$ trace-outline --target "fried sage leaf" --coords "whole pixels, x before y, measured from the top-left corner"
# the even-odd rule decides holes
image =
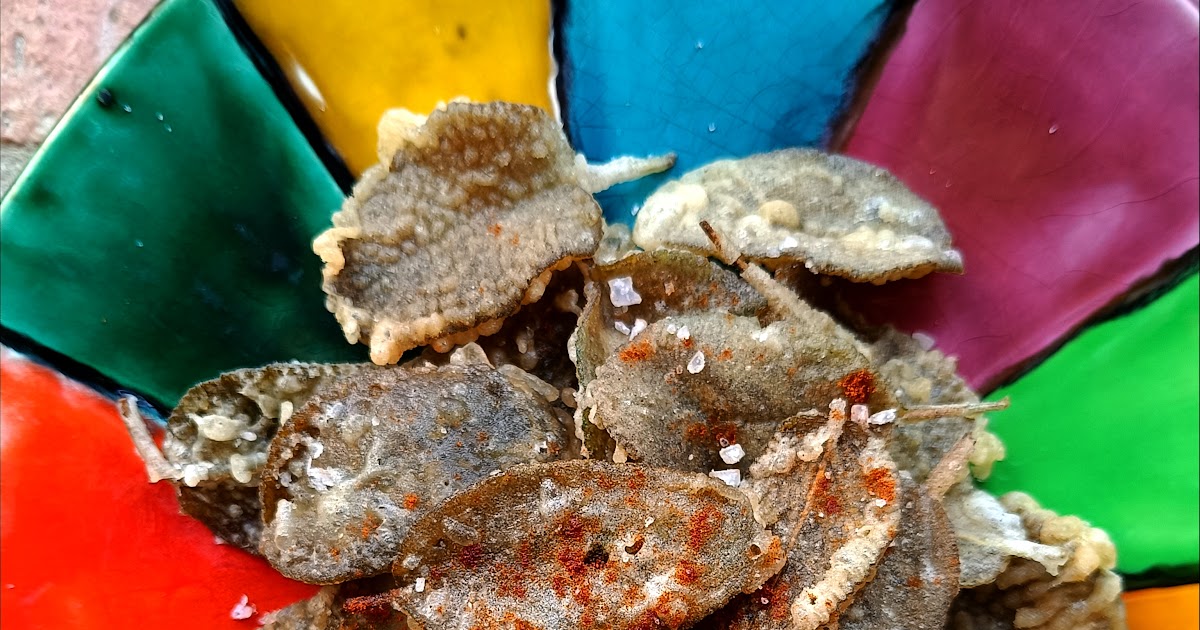
[[[958,374],[956,360],[910,336],[891,329],[885,329],[871,346],[871,355],[880,375],[893,390],[900,406],[910,408],[926,405],[978,403],[980,398]],[[1004,448],[999,439],[988,431],[986,417],[948,417],[897,423],[890,449],[900,468],[910,473],[918,483],[923,483],[936,464],[965,436],[969,435],[977,442],[971,458],[975,476],[986,479],[994,462],[1004,457]]]
[[[657,468],[581,460],[517,467],[485,481],[422,516],[406,538],[393,569],[400,588],[396,591],[397,603],[427,630],[474,627],[563,629],[590,628],[687,628],[738,592],[752,591],[779,568],[782,558],[779,541],[755,521],[750,501],[736,490],[705,476]]]
[[[406,616],[392,607],[387,592],[394,587],[394,580],[389,574],[371,578],[323,587],[315,596],[264,616],[263,630],[410,630]]]
[[[136,414],[136,408],[126,402],[120,408],[150,470],[151,481],[168,479],[175,483],[182,511],[206,524],[221,540],[257,554],[262,526],[258,488],[270,441],[278,429],[280,421],[314,394],[330,387],[334,379],[359,371],[373,368],[368,365],[327,365],[291,363],[234,371],[192,387],[182,398],[168,419],[161,452],[148,439],[142,418]]]
[[[851,158],[807,149],[786,149],[735,160],[717,161],[690,172],[678,180],[667,183],[647,199],[635,221],[633,239],[642,249],[681,248],[702,252],[714,251],[698,224],[703,220],[734,241],[730,244],[753,260],[801,261],[817,273],[841,276],[854,281],[880,283],[899,278],[916,278],[934,271],[962,273],[962,256],[951,247],[950,235],[936,210],[885,170]]]
[[[956,600],[947,628],[951,630],[984,630],[1016,628],[1035,630],[1122,630],[1126,628],[1124,606],[1121,598],[1122,580],[1112,570],[1116,563],[1116,550],[1107,534],[1074,516],[1060,516],[1042,508],[1027,495],[1020,493],[1008,493],[1000,500],[1006,510],[1019,516],[1027,534],[1035,543],[1059,549],[1066,555],[1066,562],[1055,570],[1033,560],[1016,557],[994,583],[963,591]]]
[[[334,226],[316,238],[313,249],[325,263],[323,274],[328,309],[334,313],[350,343],[367,342],[373,363],[396,363],[405,350],[430,343],[440,350],[497,332],[503,319],[541,297],[553,271],[571,265],[571,260],[592,256],[601,235],[601,210],[589,193],[595,171],[580,167],[557,122],[543,110],[530,106],[499,102],[482,104],[455,102],[434,111],[427,119],[414,115],[389,132],[387,143],[396,152],[384,164],[369,168],[333,220]],[[670,160],[648,170],[669,168]]]
[[[853,602],[837,619],[837,630],[903,630],[909,628],[939,629],[945,626],[951,604],[959,589],[958,580],[959,562],[954,533],[939,501],[930,496],[905,473],[901,473],[898,500],[900,506],[900,524],[897,536],[879,564],[873,577],[854,598]]]
[[[595,376],[595,369],[647,325],[669,316],[710,310],[750,316],[759,314],[766,306],[765,300],[736,274],[702,256],[684,251],[658,250],[631,254],[611,264],[594,266],[590,271],[593,286],[582,314],[574,341],[574,355],[578,366],[580,386],[586,386]]]
[[[867,582],[898,531],[900,519],[896,469],[886,450],[886,428],[869,427],[865,422],[846,422],[845,402],[837,399],[831,406],[827,422],[815,423],[811,416],[793,418],[784,424],[764,453],[749,470],[753,478],[747,490],[757,497],[761,512],[775,511],[779,518],[771,527],[785,542],[788,552],[785,568],[756,592],[738,597],[702,627],[729,630],[814,630],[835,621],[857,591]]]
[[[886,391],[875,391],[868,361],[851,342],[827,333],[827,326],[836,326],[827,318],[789,318],[761,327],[759,320],[715,311],[667,318],[657,322],[622,347],[597,370],[597,377],[585,391],[584,404],[593,408],[589,420],[607,429],[630,459],[657,465],[702,472],[729,467],[720,450],[737,443],[745,455],[735,463],[742,471],[763,452],[781,420],[803,411],[824,408],[831,399],[843,396],[847,386],[880,409],[890,405]]]
[[[568,345],[582,311],[584,286],[583,273],[578,266],[574,266],[554,274],[542,300],[525,306],[514,315],[506,319],[499,332],[472,342],[477,345],[487,363],[493,366],[511,365],[521,369],[561,390],[578,388],[575,367],[569,356]],[[412,364],[417,365],[444,365],[450,362],[450,354],[427,347]],[[467,344],[453,351],[460,351],[471,344]]]
[[[1012,558],[1025,558],[1042,564],[1048,572],[1056,574],[1069,557],[1063,549],[1038,543],[1028,538],[1019,516],[1009,511],[991,494],[973,487],[969,478],[952,487],[943,500],[946,512],[955,530],[958,540],[961,568],[960,584],[964,589],[993,582],[1008,566]]]
[[[309,399],[281,428],[272,444],[261,487],[264,523],[262,549],[265,556],[286,577],[323,585],[386,572],[402,537],[420,512],[493,472],[519,463],[554,460],[564,455],[568,429],[560,423],[547,400],[527,385],[528,376],[509,375],[514,368],[495,370],[486,367],[451,365],[433,369],[379,368],[360,378],[339,379],[337,389]]]
[[[595,377],[595,370],[628,341],[639,334],[650,324],[670,315],[710,310],[753,316],[765,309],[765,302],[751,287],[732,272],[701,256],[683,251],[658,250],[654,252],[637,252],[610,264],[594,266],[590,271],[591,281],[586,288],[587,302],[571,341],[571,356],[576,365],[581,392]],[[592,410],[581,408],[577,415],[578,432],[583,440],[587,457],[606,458],[613,456],[616,445],[605,431],[585,418]]]

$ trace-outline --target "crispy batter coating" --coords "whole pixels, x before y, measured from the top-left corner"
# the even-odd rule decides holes
[[[1014,560],[994,583],[963,591],[957,599],[947,628],[954,630],[1028,629],[1035,630],[1122,630],[1126,628],[1124,609],[1120,595],[1122,587],[1121,578],[1112,571],[1116,561],[1116,550],[1106,533],[1073,516],[1059,516],[1038,506],[1029,496],[1022,493],[1009,493],[1000,499],[1005,508],[1020,517],[1021,523],[1032,540],[1061,550],[1068,556],[1065,563],[1054,572],[1036,561],[1018,558]]]
[[[606,223],[604,229],[600,243],[594,255],[593,260],[595,264],[603,266],[610,265],[629,255],[641,251],[632,243],[632,233],[630,227],[624,223]]]
[[[647,250],[662,247],[681,248],[704,252],[715,251],[697,225],[703,219],[732,241],[731,245],[752,259],[800,260],[817,273],[841,276],[854,281],[880,283],[900,278],[916,278],[934,271],[962,273],[962,255],[952,248],[950,236],[936,210],[881,168],[847,157],[806,149],[786,149],[740,159],[713,162],[664,185],[645,202],[635,221],[633,241]]]
[[[516,368],[494,370],[486,367],[450,365],[434,369],[378,368],[359,377],[340,379],[337,389],[309,399],[282,427],[272,443],[260,490],[265,525],[262,540],[263,555],[285,576],[312,583],[327,584],[379,574],[388,568],[406,531],[419,513],[487,475],[519,463],[553,460],[566,455],[567,428],[560,423],[545,397],[532,389]]]
[[[593,266],[589,272],[595,289],[590,292],[575,337],[574,352],[579,371],[580,386],[586,386],[595,376],[595,369],[602,364],[621,346],[631,339],[635,331],[669,316],[708,311],[725,312],[746,316],[759,315],[766,306],[765,300],[736,274],[699,255],[683,251],[658,250],[633,253],[611,264]],[[613,305],[614,294],[621,306]]]
[[[687,628],[739,592],[752,591],[780,568],[783,558],[778,539],[756,523],[750,501],[740,492],[706,476],[657,468],[585,460],[516,467],[459,494],[418,520],[405,540],[393,570],[400,588],[396,591],[398,604],[427,630],[458,628],[624,629]]]
[[[758,319],[717,312],[704,312],[667,318],[656,322],[621,348],[596,370],[596,379],[587,387],[584,404],[593,408],[589,419],[608,431],[631,459],[652,464],[702,472],[727,467],[719,455],[720,448],[740,443],[746,455],[737,466],[744,471],[760,455],[776,431],[779,422],[799,412],[824,408],[831,399],[845,395],[841,383],[848,374],[860,374],[874,380],[868,361],[851,342],[826,333],[827,318],[785,319],[761,327]],[[886,408],[890,400],[885,391],[876,391],[863,400],[877,408]]]
[[[854,598],[853,603],[837,618],[838,630],[881,630],[905,628],[939,629],[945,626],[951,603],[958,592],[958,553],[953,530],[938,500],[931,497],[905,473],[901,473],[898,500],[901,507],[899,533],[879,564],[873,578]]]
[[[505,320],[499,332],[475,341],[487,362],[494,366],[513,365],[560,389],[577,389],[576,369],[568,354],[568,344],[583,308],[584,282],[583,273],[577,264],[564,270],[555,273],[545,291],[543,298],[535,303],[523,306],[520,311]],[[449,354],[427,347],[413,364],[444,365],[449,361]]]
[[[406,616],[392,607],[387,592],[395,585],[390,574],[324,587],[314,596],[264,616],[263,630],[410,630]]]
[[[871,356],[881,376],[893,389],[898,403],[904,407],[966,403],[979,403],[979,396],[959,377],[955,359],[921,343],[913,337],[889,328],[881,332],[871,349]],[[944,417],[912,422],[898,422],[890,449],[900,468],[910,473],[918,483],[923,483],[932,469],[963,436],[971,435],[977,442],[970,458],[976,478],[986,478],[995,462],[1004,457],[1003,445],[996,436],[987,431],[987,418]]]
[[[783,570],[756,592],[737,598],[702,627],[726,630],[814,630],[835,621],[859,589],[870,580],[900,525],[897,471],[886,450],[886,429],[871,429],[857,422],[846,422],[845,401],[839,399],[830,405],[828,420],[818,425],[810,418],[795,418],[786,424],[751,469],[750,493],[756,497],[760,512],[768,517],[780,515],[771,528],[785,541],[789,555]]]
[[[965,479],[951,489],[944,499],[945,510],[956,532],[960,556],[961,587],[968,588],[991,583],[1007,568],[1013,558],[1024,558],[1040,563],[1047,571],[1056,572],[1066,561],[1069,555],[1063,549],[1050,545],[1041,544],[1029,539],[1018,515],[1009,511],[991,494],[973,487],[969,479]]]
[[[182,510],[208,526],[221,540],[257,554],[262,527],[258,491],[261,470],[271,441],[283,419],[315,393],[329,387],[336,378],[371,367],[351,364],[328,365],[289,363],[233,371],[194,386],[186,392],[168,419],[161,450],[144,440],[139,446],[151,472],[151,481],[169,479],[176,486]],[[133,406],[123,405],[122,411],[136,442],[145,425]]]
[[[708,311],[718,311],[750,316],[763,312],[766,301],[734,273],[699,255],[682,251],[659,250],[633,253],[611,263],[594,266],[590,271],[591,281],[585,289],[587,301],[570,344],[571,356],[577,367],[579,386],[586,401],[586,387],[595,377],[595,370],[628,341],[645,330],[648,325],[670,315]],[[584,417],[592,412],[585,404],[576,414],[577,428],[588,456],[606,459],[613,455],[616,445],[605,431]],[[614,305],[613,295],[621,306]]]
[[[325,263],[323,274],[328,308],[335,314],[349,342],[365,341],[376,364],[396,363],[405,350],[427,344],[448,348],[498,331],[502,320],[540,297],[554,269],[565,268],[573,259],[591,256],[600,240],[601,209],[580,184],[574,156],[555,120],[539,108],[508,103],[453,103],[433,112],[419,127],[408,129],[393,141],[399,148],[390,161],[367,172],[333,220],[335,226],[315,239],[314,250]]]

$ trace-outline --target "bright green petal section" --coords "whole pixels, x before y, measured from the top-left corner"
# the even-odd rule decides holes
[[[1117,545],[1121,572],[1138,573],[1154,567],[1195,567],[1200,556],[1200,357],[1200,279],[1194,275],[1143,309],[1087,330],[1014,385],[996,392],[991,398],[1011,396],[1012,408],[993,417],[992,426],[1008,446],[1008,459],[998,465],[986,485],[992,492],[1027,491],[1045,506],[1062,514],[1076,514],[1109,532]]]
[[[231,368],[281,360],[344,360],[364,357],[343,340],[333,318],[323,307],[318,260],[309,245],[341,202],[341,192],[231,34],[213,5],[203,0],[169,0],[134,34],[89,87],[7,197],[0,211],[0,315],[3,325],[94,368],[121,383],[172,405],[189,385]]]

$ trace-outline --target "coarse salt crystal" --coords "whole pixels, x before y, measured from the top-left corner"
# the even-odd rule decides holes
[[[254,615],[257,611],[256,607],[248,602],[248,596],[243,594],[238,602],[233,608],[230,613],[230,617],[235,620],[244,620],[249,618]]]
[[[765,342],[769,335],[768,330],[764,328],[752,333],[751,337],[756,341],[761,342]]]
[[[795,237],[789,236],[784,238],[780,245],[780,249],[788,249],[798,247],[799,243]]]
[[[850,417],[852,421],[861,425],[867,422],[870,415],[868,409],[865,405],[856,404],[851,407]]]
[[[896,420],[897,412],[895,409],[887,409],[873,414],[867,419],[867,423],[871,425],[881,425],[888,424]]]
[[[631,277],[625,277],[613,278],[608,281],[610,292],[610,300],[614,307],[621,307],[639,304],[642,302],[642,298],[636,291]]]
[[[705,354],[701,351],[697,351],[690,359],[686,367],[689,373],[694,374],[700,373],[705,368]]]
[[[344,473],[334,468],[310,467],[306,470],[309,483],[313,488],[321,492],[326,491],[336,486],[344,480]]]
[[[732,487],[738,487],[741,483],[741,472],[736,469],[732,469],[728,470],[714,470],[710,471],[709,476],[717,479]]]
[[[912,336],[914,340],[922,350],[927,351],[931,350],[936,345],[936,341],[932,336],[925,332],[917,331]]]
[[[875,500],[874,503],[877,507],[882,507],[886,506],[887,502],[887,501],[881,498]]]
[[[735,443],[720,449],[719,454],[722,460],[727,464],[732,465],[737,463],[744,457],[745,453],[743,447],[739,444]]]
[[[619,332],[625,335],[629,336],[631,331],[630,327],[621,321],[614,321],[614,328]]]
[[[679,340],[684,341],[690,339],[690,330],[686,325],[682,325],[677,331],[676,335]]]
[[[424,591],[425,587],[426,579],[423,577],[418,577],[415,581],[414,590],[419,593]]]
[[[645,319],[636,319],[634,324],[631,328],[628,333],[629,338],[632,339],[638,335],[641,332],[646,329],[648,325]]]

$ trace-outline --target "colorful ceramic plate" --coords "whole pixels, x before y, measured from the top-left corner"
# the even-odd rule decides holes
[[[677,172],[720,158],[797,145],[827,146],[886,167],[940,208],[966,260],[967,273],[858,288],[851,300],[874,319],[931,335],[976,387],[1014,401],[993,423],[1010,452],[987,484],[992,491],[1024,489],[1052,510],[1081,516],[1112,533],[1129,587],[1171,586],[1197,581],[1200,480],[1196,248],[1200,235],[1197,142],[1200,93],[1196,5],[1185,0],[967,4],[946,0],[704,4],[623,0],[403,3],[165,0],[105,65],[56,127],[0,206],[0,321],[7,350],[2,359],[0,616],[14,628],[245,627],[229,614],[243,596],[262,613],[301,598],[314,589],[281,578],[259,560],[214,542],[208,530],[179,514],[170,488],[149,486],[111,404],[114,394],[133,391],[158,410],[170,408],[188,386],[225,370],[280,360],[364,360],[364,349],[347,345],[322,305],[318,261],[309,246],[358,174],[374,160],[375,122],[390,106],[425,111],[455,96],[528,102],[559,115],[575,147],[597,161],[621,154],[679,153]],[[1165,627],[1180,602],[1195,604],[1195,586],[1128,595],[1132,627]],[[609,218],[626,218],[662,176],[614,189],[601,198]]]

